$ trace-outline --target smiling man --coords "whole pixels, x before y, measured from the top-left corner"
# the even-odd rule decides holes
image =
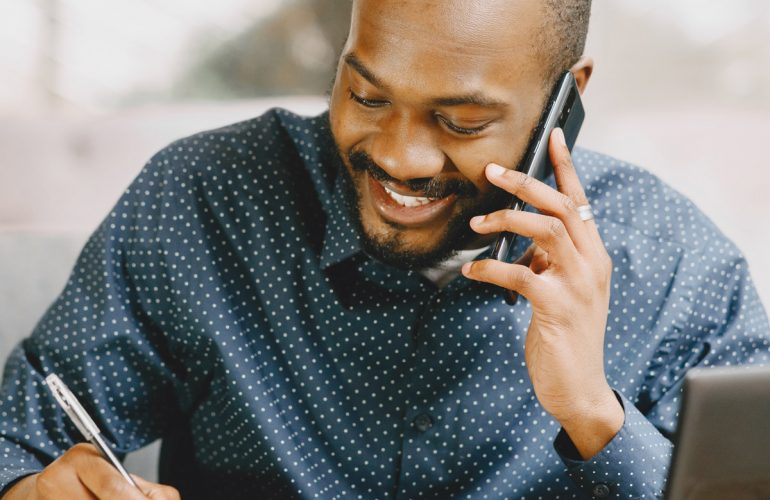
[[[0,485],[4,499],[81,498],[145,498],[89,445],[74,445],[80,439],[42,382],[47,374],[56,373],[77,393],[115,451],[122,454],[163,438],[159,485],[136,479],[147,498],[309,498],[644,498],[660,496],[669,461],[683,375],[691,366],[768,363],[768,323],[740,252],[687,200],[641,169],[579,148],[572,157],[558,128],[549,139],[554,175],[540,183],[516,172],[555,80],[570,70],[583,91],[594,63],[582,53],[591,5],[586,0],[355,0],[350,33],[339,61],[328,113],[309,119],[277,109],[255,119],[177,141],[151,159],[86,245],[64,292],[7,363],[0,401]],[[489,245],[502,230],[522,235],[513,251],[521,257],[512,265],[491,260]],[[504,208],[514,194],[534,208],[518,213]],[[508,306],[503,290],[513,290],[523,298]]]

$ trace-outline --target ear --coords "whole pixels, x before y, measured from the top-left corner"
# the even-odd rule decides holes
[[[594,62],[592,58],[584,55],[570,68],[570,71],[573,75],[581,95],[583,94],[593,71],[594,66]]]

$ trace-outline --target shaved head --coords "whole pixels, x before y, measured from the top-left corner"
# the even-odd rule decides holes
[[[530,47],[534,57],[540,65],[546,88],[578,61],[584,51],[591,11],[592,0],[441,0],[438,4],[444,10],[452,11],[463,10],[469,32],[484,30],[486,16],[505,22],[511,31],[519,29],[522,22],[520,4],[530,3],[534,8],[528,10],[539,18],[533,23],[534,31]],[[421,0],[416,3],[409,0],[353,0],[353,4],[372,2],[379,3],[383,12],[398,8],[418,10],[427,10],[431,8],[429,0]]]
[[[583,53],[589,24],[591,5],[591,0],[546,0],[542,2],[544,14],[540,40],[537,46],[539,50],[539,55],[544,62],[545,76],[547,81],[553,81],[577,62]]]

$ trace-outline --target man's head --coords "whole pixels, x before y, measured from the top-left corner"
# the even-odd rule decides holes
[[[553,83],[563,71],[571,68],[582,90],[592,70],[591,59],[581,58],[591,0],[354,0],[349,35],[340,59],[330,102],[330,124],[342,160],[353,182],[347,197],[362,234],[365,249],[376,258],[393,265],[414,269],[433,265],[458,250],[478,247],[487,242],[471,231],[467,223],[472,216],[503,208],[510,198],[485,180],[484,169],[490,161],[515,168],[522,158]]]

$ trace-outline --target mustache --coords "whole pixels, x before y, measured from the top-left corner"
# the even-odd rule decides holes
[[[347,156],[354,171],[368,174],[376,180],[382,182],[388,182],[406,185],[410,190],[423,193],[427,198],[444,198],[453,194],[459,197],[475,197],[478,193],[478,189],[469,181],[458,179],[441,180],[435,177],[429,178],[419,178],[402,181],[393,177],[375,163],[373,159],[364,151],[353,151]]]

